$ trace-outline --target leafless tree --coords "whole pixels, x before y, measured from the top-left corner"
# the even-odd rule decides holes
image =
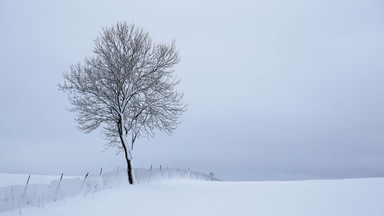
[[[95,40],[94,56],[87,58],[81,63],[71,65],[70,71],[64,73],[64,83],[59,84],[59,89],[68,94],[72,107],[71,111],[77,113],[76,120],[81,131],[88,133],[100,127],[104,138],[108,141],[107,146],[117,147],[119,151],[124,151],[127,166],[129,184],[136,182],[133,171],[133,149],[136,138],[144,136],[152,137],[156,130],[170,134],[174,131],[180,122],[179,118],[186,109],[185,105],[181,102],[183,95],[174,89],[180,81],[174,76],[173,67],[179,62],[179,58],[174,41],[170,44],[154,43],[148,33],[132,24],[123,22],[111,27],[105,28]]]

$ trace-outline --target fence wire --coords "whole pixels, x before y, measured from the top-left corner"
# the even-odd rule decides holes
[[[90,175],[87,173],[84,177],[80,177],[71,179],[64,179],[58,177],[58,180],[53,181],[49,184],[28,184],[29,178],[33,178],[33,175],[29,176],[26,185],[14,185],[0,188],[0,213],[2,212],[15,211],[21,213],[22,208],[33,206],[43,208],[47,203],[75,196],[91,194],[107,188],[119,187],[121,185],[128,184],[126,169],[119,169],[106,173],[99,172],[101,173],[98,175]],[[198,180],[217,181],[218,179],[214,177],[213,173],[207,174],[192,171],[188,169],[160,168],[152,168],[148,169],[140,168],[138,169],[134,169],[137,184],[143,184],[171,179],[191,179]]]

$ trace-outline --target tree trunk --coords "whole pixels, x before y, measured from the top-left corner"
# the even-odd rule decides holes
[[[123,124],[121,118],[118,127],[119,125],[119,135],[123,149],[124,149],[125,158],[127,165],[127,170],[128,180],[130,184],[133,184],[135,181],[132,164],[132,160],[131,149],[128,149],[126,145],[127,144],[125,141],[123,131]]]
[[[128,171],[127,169],[128,175],[128,179],[130,184],[133,184],[133,174],[132,169],[131,160],[128,160],[127,163]]]
[[[124,151],[125,155],[125,159],[127,164],[127,168],[128,180],[130,184],[133,184],[133,174],[132,170],[133,171],[130,157],[128,153],[128,152],[123,136],[125,135],[120,134],[120,137]]]

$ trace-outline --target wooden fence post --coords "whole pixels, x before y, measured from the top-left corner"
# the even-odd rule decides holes
[[[150,172],[150,176],[149,181],[151,181],[152,177],[152,165],[151,163]]]
[[[99,186],[100,187],[102,188],[103,186],[103,182],[102,177],[103,167],[101,167],[99,175],[98,183],[96,183],[95,188],[96,190]],[[99,184],[100,182],[100,186]]]
[[[57,196],[60,185],[61,182],[63,177],[63,173],[62,172],[60,179],[55,193],[55,197],[54,201],[58,200],[57,199]]]
[[[161,181],[162,177],[162,165],[160,165],[160,178],[159,178]]]
[[[116,172],[116,182],[118,188],[120,183],[119,174],[119,165]]]
[[[80,190],[81,191],[86,180],[89,174],[89,172],[87,172],[81,185]]]
[[[30,175],[29,175],[25,186],[22,198],[24,198],[25,195],[27,190],[28,184],[30,179]]]

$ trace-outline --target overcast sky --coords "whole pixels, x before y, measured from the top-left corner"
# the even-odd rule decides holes
[[[224,180],[335,178],[384,176],[384,4],[382,0],[310,1],[303,0],[287,1],[268,0],[260,1],[180,1],[176,0],[158,1],[28,1],[2,0],[0,4],[0,172],[20,173],[80,175],[88,171],[95,172],[102,166],[108,170],[126,166],[122,154],[116,156],[114,148],[103,152],[105,142],[97,131],[87,135],[77,130],[74,115],[65,109],[70,107],[67,96],[57,90],[57,84],[63,81],[63,73],[71,63],[81,62],[86,56],[92,56],[93,42],[103,27],[113,25],[120,20],[134,23],[150,33],[155,42],[169,42],[175,38],[182,60],[175,70],[182,82],[177,89],[185,93],[184,101],[190,106],[182,118],[183,122],[171,137],[160,133],[150,140],[141,138],[135,146],[135,167],[163,166],[186,168],[204,172],[211,171]]]

